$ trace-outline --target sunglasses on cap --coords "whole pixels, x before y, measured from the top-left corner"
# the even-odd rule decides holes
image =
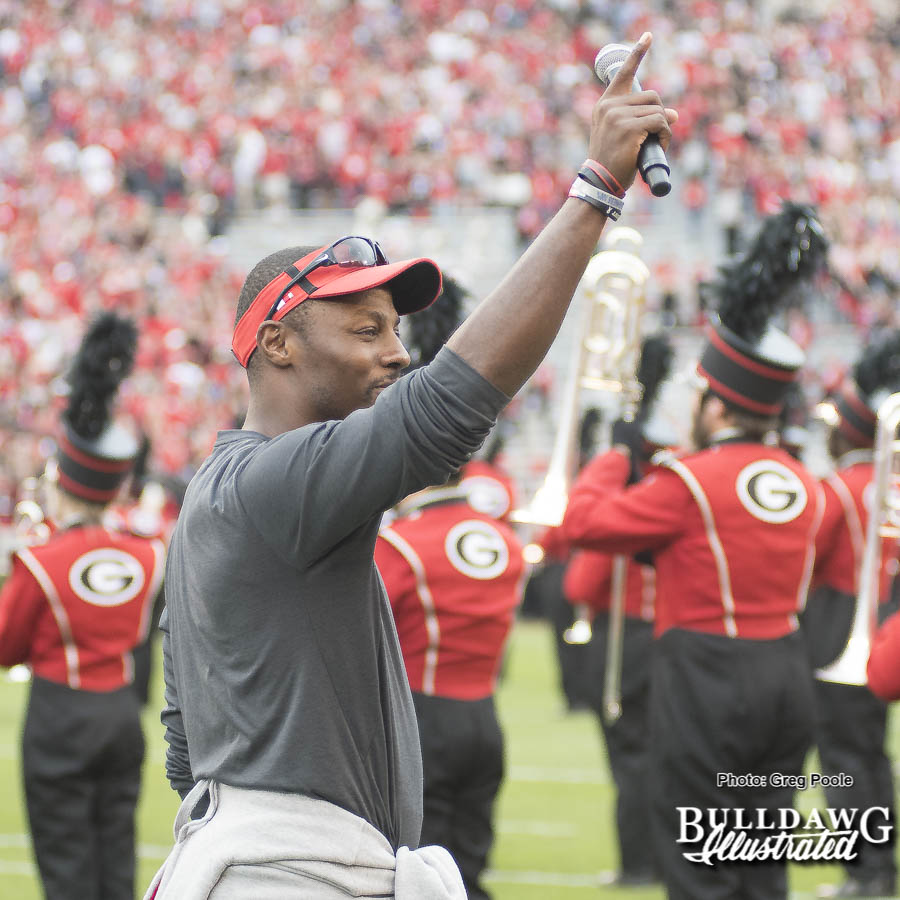
[[[378,243],[365,237],[357,236],[348,236],[340,239],[324,250],[301,270],[297,270],[294,265],[288,266],[284,271],[290,278],[265,316],[264,321],[272,318],[285,305],[285,299],[292,287],[299,284],[309,297],[319,288],[307,280],[308,275],[317,269],[332,266],[360,268],[387,265],[389,261]]]

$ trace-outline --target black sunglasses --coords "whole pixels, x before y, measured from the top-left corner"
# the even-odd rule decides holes
[[[342,267],[370,267],[388,264],[388,259],[377,242],[361,236],[346,236],[337,241],[323,251],[301,270],[292,265],[287,267],[283,273],[290,275],[290,280],[281,292],[265,317],[264,321],[273,318],[283,303],[285,296],[293,286],[304,280],[314,269],[335,265]],[[307,294],[312,295],[318,287],[307,281],[302,287]]]

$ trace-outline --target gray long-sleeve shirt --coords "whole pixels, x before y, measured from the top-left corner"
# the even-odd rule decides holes
[[[373,406],[335,422],[312,424],[271,439],[249,431],[221,432],[213,450],[189,486],[169,552],[166,581],[171,666],[166,666],[168,772],[175,788],[205,776],[240,787],[297,792],[327,800],[368,820],[396,846],[417,846],[421,824],[422,774],[416,721],[388,600],[372,558],[381,513],[409,493],[444,480],[481,445],[507,398],[447,348],[432,363],[384,391]]]

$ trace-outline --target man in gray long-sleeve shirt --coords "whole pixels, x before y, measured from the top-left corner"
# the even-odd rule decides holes
[[[447,349],[436,364],[399,382],[372,406],[340,421],[309,425],[271,439],[247,430],[220,433],[212,454],[192,481],[171,547],[168,574],[179,587],[167,592],[174,667],[194,778],[213,777],[230,785],[303,793],[322,797],[367,819],[396,846],[417,846],[421,820],[422,788],[416,724],[390,610],[372,559],[381,513],[412,490],[441,479],[479,445],[506,398]]]
[[[239,302],[232,350],[248,372],[250,403],[243,430],[220,433],[213,450],[189,486],[170,549],[167,570],[166,711],[169,780],[184,792],[199,778],[235,788],[317,798],[361,818],[397,848],[418,846],[422,802],[421,763],[414,711],[387,599],[372,557],[381,513],[401,498],[425,486],[445,481],[481,444],[503,406],[533,372],[553,340],[607,217],[600,207],[580,194],[567,203],[501,284],[464,323],[432,364],[398,381],[409,359],[397,335],[398,315],[427,306],[439,293],[440,273],[429,259],[389,264],[375,243],[350,237],[323,248],[291,248],[265,258],[247,277]],[[630,94],[633,75],[650,42],[644,37],[594,110],[589,154],[617,185],[632,184],[639,145],[652,132],[667,143],[674,111],[664,109],[654,93]]]

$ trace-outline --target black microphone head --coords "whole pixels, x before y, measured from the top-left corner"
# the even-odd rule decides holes
[[[632,51],[632,48],[627,45],[615,43],[605,45],[597,54],[594,63],[594,70],[598,78],[607,87]]]

